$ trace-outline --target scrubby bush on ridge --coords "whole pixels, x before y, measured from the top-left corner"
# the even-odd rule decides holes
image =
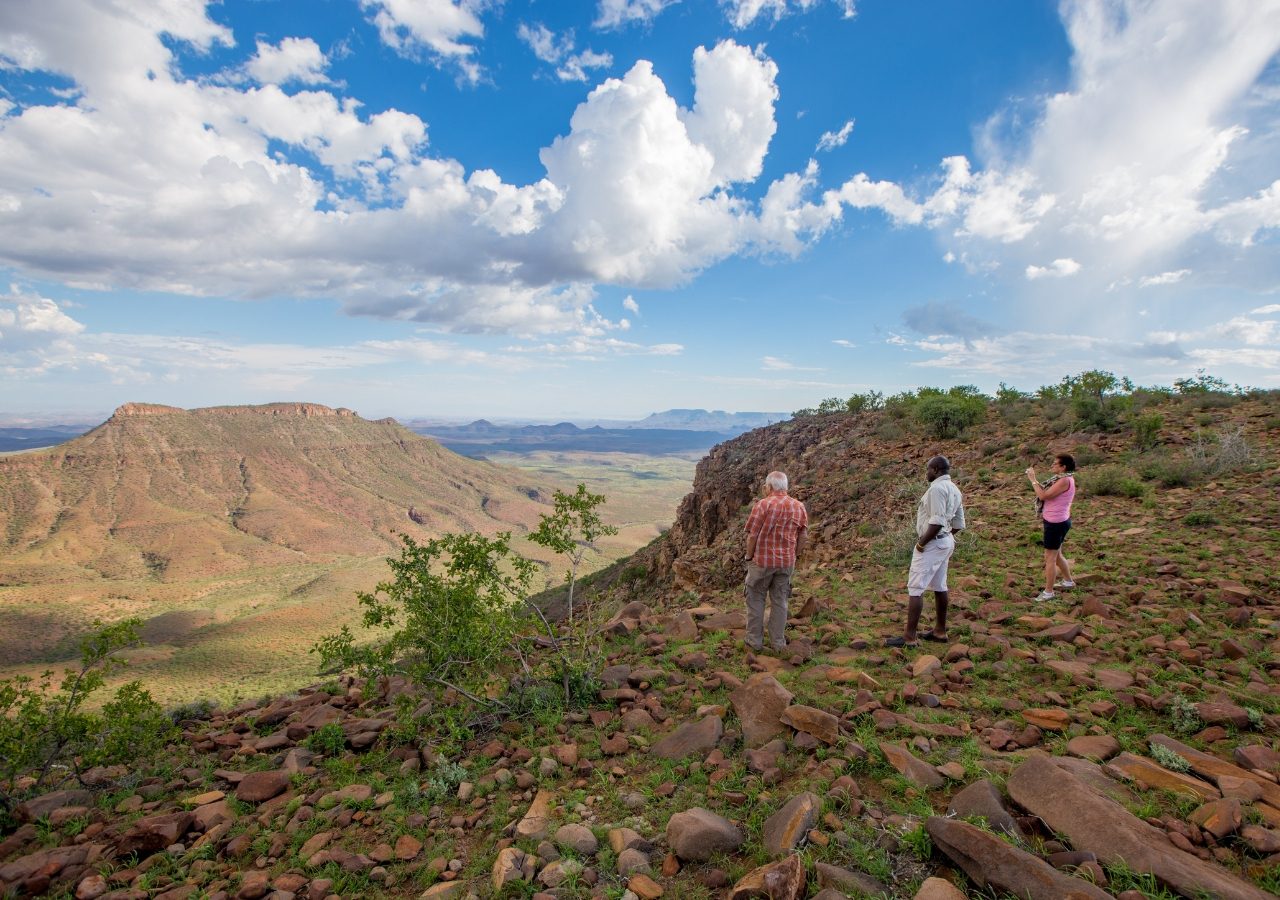
[[[82,640],[80,668],[67,670],[55,689],[52,672],[46,672],[39,680],[20,675],[0,681],[0,817],[25,796],[36,794],[81,776],[92,767],[126,764],[134,769],[146,767],[177,732],[171,720],[139,682],[132,681],[120,686],[99,713],[85,710],[87,698],[104,686],[107,676],[124,665],[118,652],[138,645],[141,620],[132,618],[100,628]]]

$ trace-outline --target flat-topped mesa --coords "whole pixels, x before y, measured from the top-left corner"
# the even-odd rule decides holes
[[[257,405],[217,406],[192,410],[196,415],[247,415],[315,417],[319,418],[328,417],[359,418],[357,414],[348,408],[340,407],[335,409],[321,404],[302,402],[279,402]]]
[[[118,407],[109,419],[116,420],[133,417],[176,414],[185,414],[186,410],[176,407],[159,404],[129,402]]]

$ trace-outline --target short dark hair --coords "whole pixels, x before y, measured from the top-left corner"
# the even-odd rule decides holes
[[[1060,453],[1055,456],[1056,461],[1060,463],[1067,472],[1074,472],[1076,469],[1076,463],[1073,456],[1067,453]]]
[[[929,460],[928,467],[933,468],[942,474],[945,474],[949,472],[951,465],[947,457],[941,455],[937,455]]]

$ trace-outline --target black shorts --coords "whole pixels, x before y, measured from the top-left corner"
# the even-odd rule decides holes
[[[1060,549],[1071,527],[1071,519],[1060,522],[1043,521],[1043,545],[1046,550],[1056,550]]]

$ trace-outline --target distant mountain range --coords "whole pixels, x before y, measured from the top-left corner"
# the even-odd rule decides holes
[[[730,412],[699,409],[674,409],[653,413],[641,420],[591,420],[580,425],[568,422],[554,424],[494,423],[483,419],[460,425],[424,419],[406,419],[405,426],[418,434],[431,437],[449,449],[474,458],[496,452],[530,452],[535,450],[618,452],[657,454],[701,451],[750,430],[788,419],[789,412]],[[0,453],[55,446],[89,431],[92,425],[77,423],[0,426]]]
[[[661,412],[653,413],[630,427],[641,428],[685,429],[728,433],[734,435],[789,419],[791,413],[781,412],[742,412],[732,413],[718,410],[710,411],[703,409],[671,409]]]
[[[410,421],[407,426],[417,433],[434,438],[447,448],[463,455],[478,457],[497,452],[568,451],[623,452],[655,455],[686,452],[704,452],[717,444],[758,427],[788,418],[786,413],[731,413],[698,409],[674,409],[652,415],[633,423],[609,423],[612,427],[593,425],[584,428],[569,422],[546,425],[497,424],[482,419],[463,425],[448,425]]]

